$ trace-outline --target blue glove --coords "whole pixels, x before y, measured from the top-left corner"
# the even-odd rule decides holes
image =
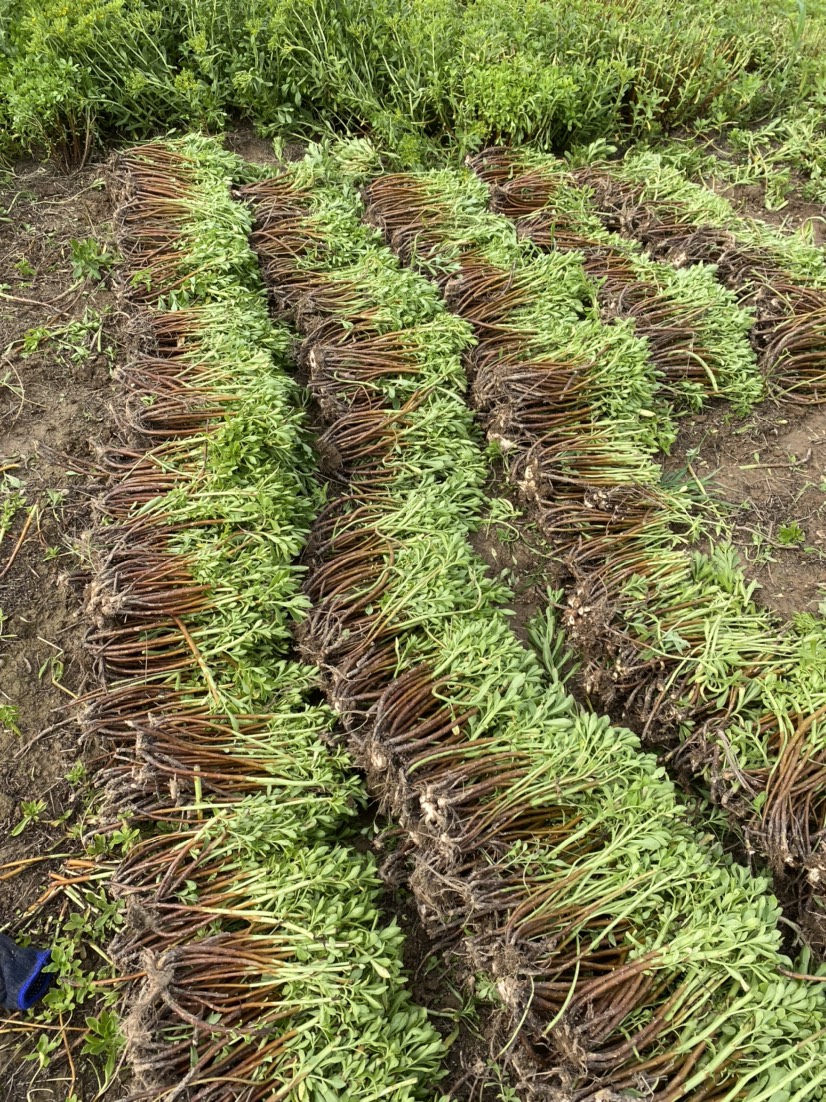
[[[43,972],[44,967],[50,962],[50,952],[18,947],[8,936],[0,934],[0,1004],[6,1011],[27,1011],[46,993],[55,978],[53,974]]]

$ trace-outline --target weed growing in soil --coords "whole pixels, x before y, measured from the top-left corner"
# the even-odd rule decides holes
[[[777,536],[778,542],[783,546],[796,546],[802,544],[805,540],[805,533],[796,521],[779,526]]]
[[[70,257],[73,276],[78,283],[88,280],[99,281],[111,270],[116,261],[115,257],[106,246],[102,246],[93,238],[85,239],[72,239],[70,243]]]
[[[0,707],[0,725],[16,736],[20,737],[20,730],[18,722],[19,718],[19,709],[15,706],[11,704],[2,704]]]

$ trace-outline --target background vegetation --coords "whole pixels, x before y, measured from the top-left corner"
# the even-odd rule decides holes
[[[226,0],[169,0],[161,6],[139,0],[8,0],[0,9],[0,124],[9,144],[79,158],[93,138],[139,138],[160,128],[223,128],[229,118],[245,117],[267,136],[282,131],[316,132],[323,126],[360,128],[396,150],[401,162],[416,161],[435,143],[465,150],[491,140],[530,141],[554,151],[600,139],[654,138],[680,127],[745,126],[818,92],[817,19],[800,0],[740,0],[723,4],[700,0],[665,6],[658,0],[481,0]]]

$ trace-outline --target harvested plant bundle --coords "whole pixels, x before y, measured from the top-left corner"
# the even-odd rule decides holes
[[[733,294],[716,281],[714,269],[702,264],[684,270],[646,258],[637,243],[605,230],[586,192],[573,176],[535,169],[492,184],[490,209],[515,220],[519,234],[528,238],[543,250],[574,251],[581,255],[583,270],[594,283],[604,321],[623,316],[632,319],[636,333],[646,340],[652,362],[662,376],[663,385],[699,409],[707,395],[723,396],[744,412],[762,396],[762,381],[757,372],[755,357],[746,338],[754,320],[752,313],[737,307]],[[478,165],[484,179],[493,155],[488,150],[470,162]]]
[[[124,974],[141,974],[124,1004],[127,1056],[134,1078],[133,1099],[244,1102],[289,1098],[432,1099],[443,1046],[421,1010],[410,1005],[401,968],[401,931],[378,914],[379,881],[371,858],[342,843],[363,794],[343,752],[329,748],[332,712],[315,702],[317,672],[290,658],[292,624],[306,612],[297,558],[319,499],[298,388],[283,368],[290,335],[269,322],[255,256],[248,247],[249,214],[231,198],[229,183],[242,165],[211,140],[192,138],[134,149],[117,165],[125,196],[120,212],[126,299],[135,305],[136,350],[120,376],[126,394],[122,446],[105,457],[112,475],[103,496],[90,610],[98,622],[88,641],[105,687],[87,705],[86,726],[112,746],[105,811],[113,827],[126,823],[139,837],[114,873],[114,889],[126,902],[124,927],[112,950]]]
[[[422,914],[437,926],[461,932],[470,959],[494,980],[506,1014],[497,1051],[514,1072],[521,1097],[577,1100],[634,1097],[803,1102],[821,1094],[826,1006],[821,988],[786,978],[775,926],[777,911],[764,883],[729,862],[712,843],[698,843],[668,779],[631,733],[577,707],[551,666],[551,684],[536,657],[515,640],[500,602],[507,596],[467,544],[483,505],[484,461],[466,403],[461,358],[474,343],[470,325],[445,313],[436,288],[404,268],[359,219],[360,205],[350,177],[319,155],[286,174],[243,190],[256,213],[255,242],[276,310],[291,317],[306,335],[299,354],[329,426],[321,441],[322,456],[342,489],[312,530],[307,590],[314,606],[302,629],[303,650],[326,673],[329,697],[349,730],[352,750],[386,808],[405,828],[400,852],[414,867],[409,879]],[[367,151],[360,143],[344,147],[342,164],[356,169]],[[415,252],[429,229],[412,230],[403,247]],[[549,617],[548,650],[559,645]],[[448,282],[456,264],[439,268]],[[517,280],[504,294],[522,294]]]
[[[821,250],[803,240],[737,216],[724,199],[687,180],[652,153],[629,154],[622,163],[595,165],[568,174],[560,161],[526,153],[520,170],[520,154],[493,149],[474,159],[476,168],[508,205],[508,213],[520,215],[546,206],[548,196],[571,181],[593,194],[593,204],[607,228],[643,245],[652,257],[666,260],[678,268],[713,265],[720,281],[757,317],[749,335],[770,389],[786,398],[802,402],[826,402],[826,266]],[[540,234],[544,219],[540,216],[536,229]],[[507,199],[514,194],[521,205]]]

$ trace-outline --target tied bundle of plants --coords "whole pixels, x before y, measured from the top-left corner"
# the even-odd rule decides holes
[[[822,251],[795,236],[785,235],[736,216],[726,202],[688,181],[647,154],[628,157],[619,170],[599,165],[579,171],[578,180],[593,190],[606,225],[643,244],[651,253],[679,266],[713,263],[719,279],[756,315],[750,338],[771,393],[806,406],[826,401],[826,280]]]

